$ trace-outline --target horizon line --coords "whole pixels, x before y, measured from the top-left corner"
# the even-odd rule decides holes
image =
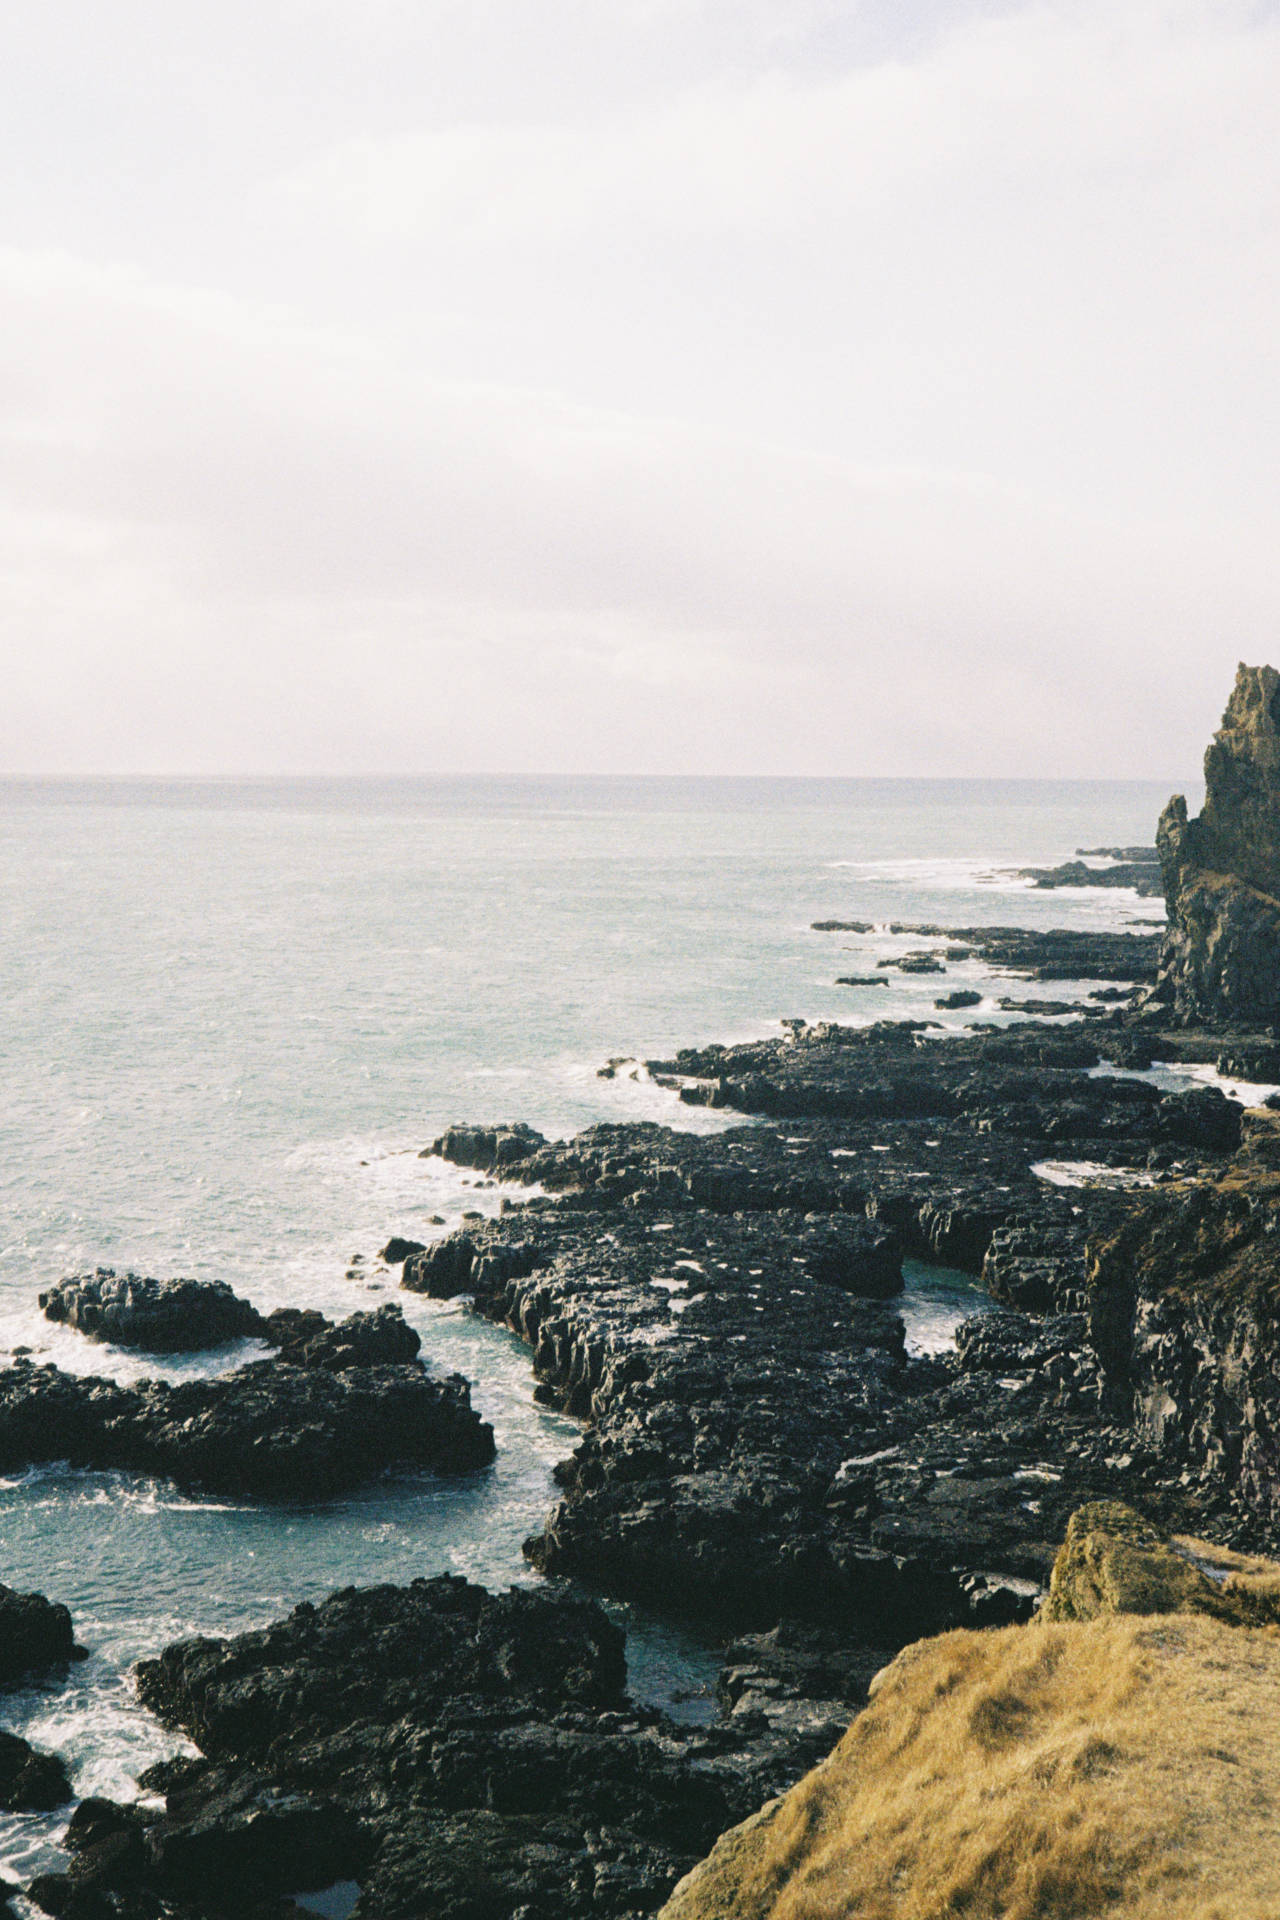
[[[454,769],[387,772],[342,770],[276,771],[52,772],[0,772],[0,787],[24,784],[156,784],[180,782],[204,784],[332,782],[377,783],[452,780],[595,781],[613,783],[632,781],[879,782],[949,783],[962,780],[975,785],[1019,784],[1023,785],[1092,784],[1177,787],[1179,776],[1087,774],[866,773],[646,771],[552,771],[511,769]],[[1201,783],[1204,776],[1197,774],[1191,785]]]

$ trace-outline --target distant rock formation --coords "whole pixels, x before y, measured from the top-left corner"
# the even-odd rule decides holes
[[[1175,794],[1161,815],[1157,837],[1169,921],[1154,998],[1172,1005],[1180,1020],[1252,1026],[1280,1024],[1280,674],[1270,666],[1241,666],[1220,729],[1205,753],[1206,802],[1200,816],[1189,818],[1185,798]]]

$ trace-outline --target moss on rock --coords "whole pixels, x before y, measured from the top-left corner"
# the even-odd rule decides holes
[[[1197,1613],[1240,1627],[1280,1623],[1280,1567],[1273,1562],[1249,1559],[1188,1538],[1164,1536],[1131,1509],[1117,1502],[1095,1502],[1078,1509],[1069,1522],[1066,1539],[1058,1554],[1041,1617],[1048,1621],[1086,1621],[1116,1614]]]

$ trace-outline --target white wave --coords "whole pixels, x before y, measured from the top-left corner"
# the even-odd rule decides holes
[[[1187,1091],[1199,1086],[1215,1087],[1245,1107],[1262,1106],[1270,1096],[1280,1095],[1280,1084],[1247,1081],[1240,1078],[1221,1074],[1212,1064],[1157,1061],[1148,1069],[1129,1068],[1105,1062],[1090,1070],[1091,1077],[1117,1077],[1139,1079],[1169,1092]]]
[[[1031,1164],[1031,1171],[1047,1183],[1064,1188],[1078,1188],[1086,1186],[1098,1186],[1123,1190],[1155,1186],[1154,1176],[1149,1172],[1135,1168],[1113,1168],[1101,1163],[1084,1160],[1045,1160]]]

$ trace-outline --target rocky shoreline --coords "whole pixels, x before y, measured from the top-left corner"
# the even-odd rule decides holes
[[[1229,959],[1239,906],[1205,932],[1205,887],[1187,864],[1211,837],[1184,833],[1169,864],[1169,934],[1090,935],[912,925],[887,930],[922,943],[890,964],[932,972],[975,953],[1023,978],[1086,984],[1074,1015],[944,1033],[924,1020],[851,1027],[791,1019],[774,1039],[686,1050],[643,1069],[687,1104],[742,1116],[712,1136],[646,1123],[603,1125],[555,1142],[520,1124],[454,1126],[422,1151],[531,1193],[424,1246],[398,1233],[383,1249],[408,1291],[469,1304],[528,1343],[540,1399],[583,1423],[555,1508],[524,1549],[547,1586],[495,1596],[453,1578],[347,1591],[252,1635],[181,1642],[138,1669],[140,1698],[201,1750],[143,1780],[164,1811],[83,1802],[70,1823],[70,1870],[33,1882],[30,1899],[67,1920],[213,1920],[297,1913],[293,1893],[348,1882],[360,1920],[644,1920],[720,1834],[797,1781],[843,1731],[880,1667],[919,1636],[1028,1622],[1043,1599],[1074,1513],[1120,1499],[1164,1531],[1254,1550],[1280,1545],[1279,1372],[1280,1115],[1207,1086],[1171,1092],[1144,1076],[1155,1062],[1216,1063],[1225,1074],[1280,1080],[1280,1043],[1259,988],[1206,1000],[1208,982],[1261,978],[1259,913],[1249,918],[1245,974]],[[19,1362],[0,1377],[0,1467],[53,1459],[125,1467],[256,1498],[321,1497],[390,1467],[482,1468],[494,1448],[460,1378],[433,1379],[396,1308],[335,1324],[301,1313],[260,1316],[223,1291],[98,1272],[42,1296],[46,1314],[91,1336],[158,1352],[255,1337],[277,1351],[213,1380],[125,1387]],[[622,1636],[584,1589],[704,1623],[728,1642],[714,1725],[683,1727],[628,1698]],[[896,1305],[906,1259],[938,1263],[978,1277],[997,1307],[962,1324],[953,1353],[913,1355]],[[1228,793],[1245,790],[1257,834],[1260,787],[1239,766],[1280,763],[1279,725],[1251,679],[1229,710],[1213,847],[1230,846]],[[826,920],[818,934],[869,927]]]

